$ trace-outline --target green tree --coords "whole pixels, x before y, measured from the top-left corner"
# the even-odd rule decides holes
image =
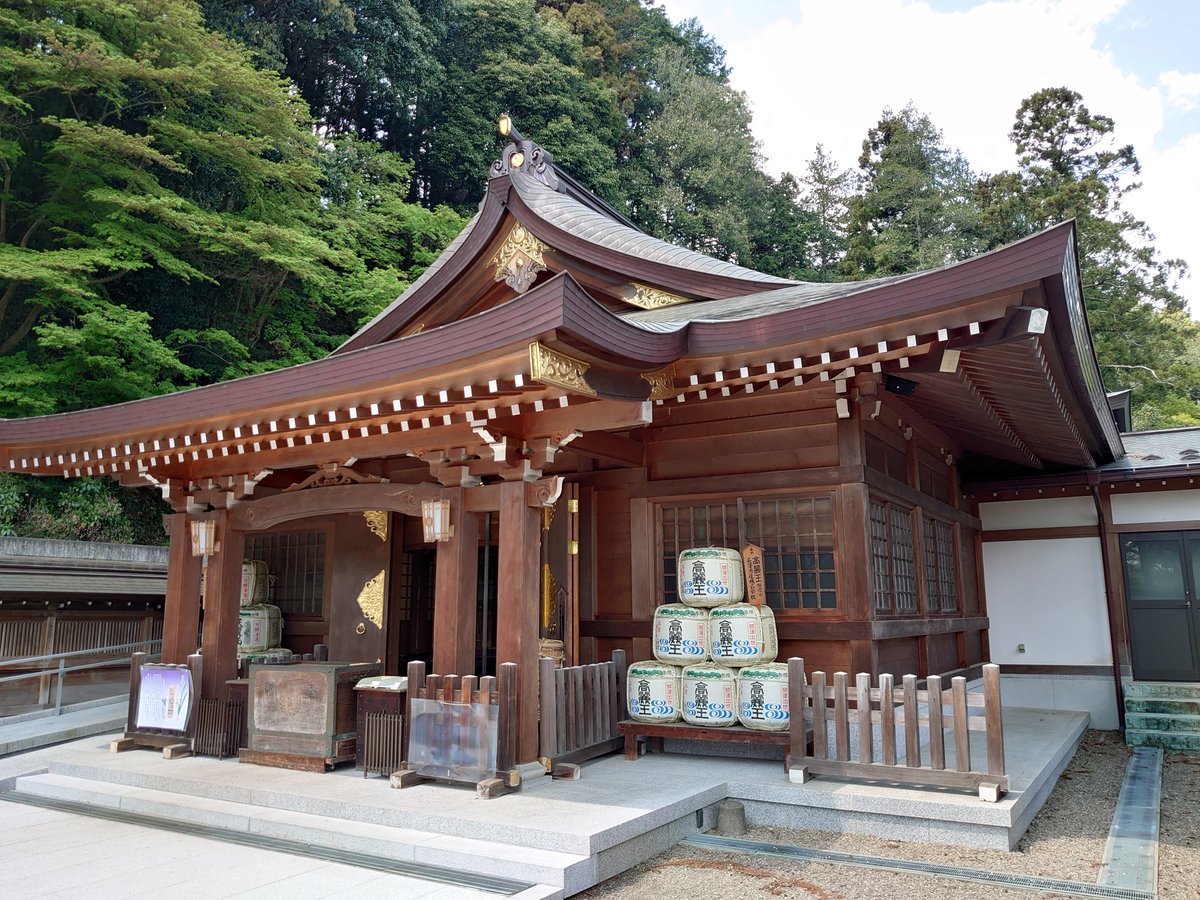
[[[840,265],[843,274],[859,278],[897,274],[937,267],[972,255],[982,249],[978,237],[979,211],[974,199],[974,178],[963,154],[945,148],[941,134],[928,117],[910,105],[897,113],[886,109],[878,123],[869,130],[859,161],[862,191],[850,200],[847,251]]]
[[[1078,92],[1060,87],[1041,90],[1021,102],[1011,135],[1019,156],[1018,168],[981,181],[977,190],[983,206],[983,229],[990,246],[1009,242],[1070,218],[1075,220],[1078,233],[1082,283],[1091,332],[1107,384],[1135,390],[1135,421],[1141,428],[1200,420],[1200,333],[1175,285],[1186,268],[1182,260],[1164,259],[1156,252],[1149,227],[1123,207],[1122,199],[1139,186],[1135,179],[1140,167],[1133,147],[1115,145],[1113,119],[1090,111]]]
[[[840,168],[822,144],[817,144],[812,158],[807,162],[805,176],[800,180],[801,188],[797,203],[815,218],[815,228],[811,236],[808,250],[813,272],[813,280],[827,281],[836,279],[838,266],[847,251],[847,234],[849,222],[849,202],[854,193],[854,172]]]

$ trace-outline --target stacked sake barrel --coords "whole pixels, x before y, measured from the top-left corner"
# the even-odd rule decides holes
[[[781,725],[776,714],[781,707],[786,717],[786,666],[773,666],[779,647],[771,608],[744,603],[745,587],[741,555],[727,548],[705,547],[682,551],[678,561],[677,574],[680,603],[663,605],[656,609],[653,632],[654,661],[633,663],[628,674],[629,714],[637,721],[667,723],[682,720],[694,725],[716,728],[740,723],[761,730],[783,730],[789,727],[785,718]],[[746,681],[738,673],[752,666],[753,678]],[[782,682],[773,676],[782,669]]]
[[[289,657],[291,652],[281,648],[283,623],[280,608],[266,602],[268,598],[269,575],[266,563],[260,560],[245,560],[242,567],[240,598],[238,652],[239,659],[251,657]]]

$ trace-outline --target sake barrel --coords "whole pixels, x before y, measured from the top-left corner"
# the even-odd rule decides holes
[[[240,590],[240,607],[247,607],[264,603],[268,598],[268,571],[266,562],[259,560],[243,560]]]
[[[712,663],[703,663],[685,667],[682,674],[683,704],[682,716],[685,721],[693,725],[719,727],[737,724],[736,696],[736,675],[733,669]]]
[[[707,659],[707,647],[709,640],[709,611],[678,604],[668,604],[658,607],[655,612],[653,627],[653,653],[659,661],[676,665],[683,665],[702,662]]]
[[[658,724],[676,722],[681,718],[680,702],[681,694],[680,671],[678,667],[652,660],[633,663],[629,666],[626,685],[629,716],[636,721]]]
[[[282,619],[279,607],[268,604],[259,605],[242,608],[239,612],[239,630],[238,651],[242,653],[251,653],[276,647],[282,642]]]
[[[738,717],[741,724],[750,729],[766,731],[785,731],[790,725],[789,709],[788,666],[782,662],[742,667],[738,672]]]
[[[742,601],[744,597],[744,581],[742,559],[737,551],[719,547],[703,547],[684,550],[679,556],[677,570],[678,596],[685,605],[696,607],[714,607]]]
[[[748,603],[740,603],[714,608],[709,611],[709,652],[714,662],[733,667],[774,662],[778,652],[777,630],[772,610],[765,606],[754,606]]]

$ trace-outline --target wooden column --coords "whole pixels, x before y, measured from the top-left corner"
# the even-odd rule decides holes
[[[163,620],[162,662],[173,664],[184,664],[189,654],[195,653],[200,620],[200,582],[202,559],[192,555],[188,515],[184,512],[168,516],[170,535],[167,581]]]
[[[226,682],[235,677],[239,622],[239,599],[245,540],[245,532],[230,527],[228,510],[220,510],[212,514],[217,522],[218,552],[209,557],[204,600],[202,697],[212,699],[226,699]]]
[[[475,675],[477,584],[479,533],[479,519],[477,514],[465,512],[464,488],[447,488],[443,496],[451,502],[450,520],[454,528],[454,538],[437,545],[433,635],[433,671],[439,674]]]
[[[527,485],[520,480],[501,484],[497,600],[497,663],[514,662],[518,664],[517,707],[517,764],[535,761],[538,753],[538,666],[539,644],[538,562],[540,550],[540,512],[527,502]]]

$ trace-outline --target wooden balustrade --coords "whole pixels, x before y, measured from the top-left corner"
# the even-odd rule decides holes
[[[792,742],[788,760],[791,779],[800,784],[817,775],[976,789],[982,799],[995,801],[1008,790],[1008,778],[1005,772],[999,666],[991,663],[983,667],[984,693],[967,693],[965,677],[952,677],[950,690],[943,690],[941,676],[930,676],[920,691],[916,675],[904,675],[901,688],[896,688],[892,674],[881,674],[874,688],[869,673],[857,674],[852,691],[847,673],[834,673],[831,686],[825,672],[814,672],[810,680],[805,678],[803,658],[788,660]],[[986,771],[972,768],[970,736],[971,731],[984,732],[986,743]],[[953,769],[946,768],[946,729],[953,734]],[[898,763],[897,725],[903,725],[904,759]],[[922,760],[921,727],[928,730],[928,759]],[[806,750],[806,727],[811,727],[812,750]],[[851,731],[855,738],[856,759],[851,760]]]
[[[624,650],[615,650],[610,662],[556,669],[553,659],[540,658],[540,688],[539,755],[555,777],[578,778],[579,763],[619,749],[623,742],[617,727],[625,712],[626,655]]]

